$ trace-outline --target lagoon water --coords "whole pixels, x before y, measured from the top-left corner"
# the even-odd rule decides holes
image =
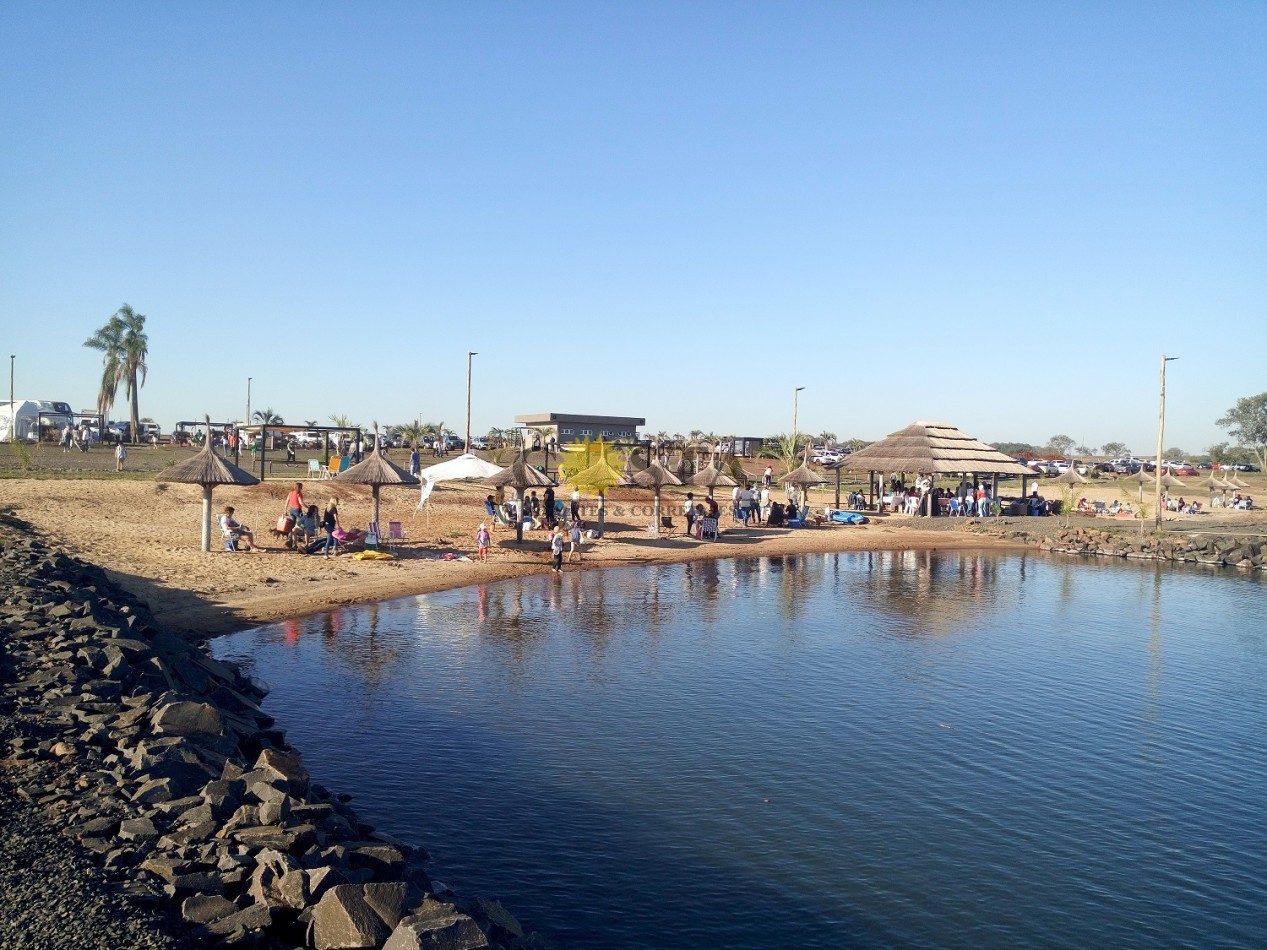
[[[433,852],[432,876],[465,893],[498,897],[526,924],[574,947],[698,947],[1267,945],[1267,582],[1235,573],[1013,555],[887,552],[748,559],[536,577],[344,610],[221,638],[215,652],[240,661],[274,688],[266,704],[324,785],[354,794],[363,819]]]

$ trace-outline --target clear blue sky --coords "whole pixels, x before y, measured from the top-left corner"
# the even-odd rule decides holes
[[[644,416],[653,431],[787,432],[798,385],[800,430],[874,440],[917,419],[945,420],[984,440],[1041,442],[1059,432],[1091,445],[1119,439],[1141,454],[1155,447],[1159,356],[1169,353],[1167,443],[1194,453],[1227,436],[1213,422],[1240,397],[1267,391],[1267,3],[1139,3],[54,3],[9,1],[1,7],[0,314],[5,353],[17,354],[17,396],[94,404],[101,356],[80,346],[125,301],[148,317],[150,371],[140,409],[164,425],[203,414],[240,418],[252,376],[252,404],[298,422],[344,412],[360,422],[442,421],[463,429],[466,351],[476,349],[473,429],[510,425],[515,414],[550,410]]]

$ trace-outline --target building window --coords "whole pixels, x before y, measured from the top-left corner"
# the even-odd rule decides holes
[[[565,427],[565,428],[560,429],[561,434],[570,436],[573,435],[573,430],[570,428]]]
[[[592,430],[588,429],[581,429],[580,434],[584,437],[590,437],[592,434]]]

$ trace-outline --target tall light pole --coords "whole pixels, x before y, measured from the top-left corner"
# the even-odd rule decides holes
[[[245,426],[250,426],[251,422],[251,384],[253,378],[248,377],[247,393]]]
[[[14,442],[16,431],[15,405],[14,392],[14,369],[16,356],[11,353],[10,396],[10,442]]]
[[[798,406],[799,392],[805,390],[804,386],[794,388],[794,408],[792,434],[793,443],[792,446],[794,453],[797,447],[797,424]]]
[[[1167,362],[1176,360],[1176,357],[1167,357],[1163,355],[1161,359],[1160,374],[1159,432],[1158,436],[1155,473],[1155,528],[1159,531],[1162,525],[1161,502],[1163,470],[1163,449],[1165,414],[1165,390],[1166,368]]]
[[[478,355],[476,351],[468,351],[467,385],[466,398],[466,420],[465,433],[464,452],[471,453],[471,437],[470,433],[471,427],[471,386],[472,360],[474,355]]]

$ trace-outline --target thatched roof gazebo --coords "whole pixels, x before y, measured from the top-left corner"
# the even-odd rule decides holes
[[[212,439],[207,439],[202,449],[192,457],[156,475],[157,481],[196,484],[203,488],[201,547],[202,552],[209,552],[212,520],[212,490],[217,485],[235,485],[246,486],[258,484],[260,480],[250,473],[214,453],[211,447]],[[206,423],[210,432],[209,415]]]
[[[826,479],[810,468],[809,457],[809,446],[805,450],[802,464],[781,478],[781,482],[785,485],[794,487],[799,489],[801,494],[801,504],[803,509],[808,509],[808,487],[825,483]]]
[[[715,487],[732,487],[737,485],[737,481],[721,470],[718,464],[718,460],[715,456],[709,463],[686,480],[688,484],[707,488],[707,493],[710,498]]]
[[[936,474],[969,473],[975,475],[1021,475],[1024,494],[1024,480],[1035,473],[1008,455],[944,422],[918,421],[846,457],[835,468],[852,472],[904,472]],[[993,494],[997,496],[997,481]],[[873,494],[875,488],[872,476]]]
[[[654,492],[654,520],[652,528],[652,533],[658,536],[662,528],[661,515],[661,492],[664,485],[683,485],[683,480],[659,463],[658,456],[645,468],[635,472],[629,476],[630,482],[638,487],[651,488]]]
[[[510,487],[515,489],[520,504],[516,521],[516,543],[522,542],[523,509],[524,491],[529,488],[553,486],[555,482],[551,477],[531,466],[527,461],[525,448],[521,445],[517,459],[500,472],[484,480],[486,484],[496,487]]]
[[[380,491],[382,486],[420,485],[419,479],[393,463],[379,449],[378,426],[375,422],[373,451],[361,462],[336,475],[334,481],[349,484],[370,485],[372,492],[372,524],[378,526],[380,517]]]

